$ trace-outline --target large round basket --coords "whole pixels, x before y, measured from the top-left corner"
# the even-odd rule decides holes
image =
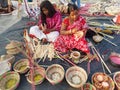
[[[61,82],[64,78],[64,73],[65,73],[64,69],[61,65],[57,64],[52,64],[54,65],[49,66],[46,71],[46,78],[50,83],[54,85],[55,84],[57,84]]]
[[[84,84],[85,84],[87,80],[87,76],[88,77],[86,72],[83,68],[76,66],[72,66],[74,67],[71,67],[67,69],[65,77],[66,77],[66,81],[67,81],[69,85],[75,88],[79,88]]]
[[[45,69],[44,68],[39,66],[40,67],[35,67],[33,76],[30,71],[29,71],[27,75],[26,74],[27,78],[26,76],[28,82],[35,85],[41,84],[44,80],[45,78]]]
[[[93,85],[89,83],[85,83],[81,88],[81,90],[96,90],[96,87]]]
[[[0,90],[14,90],[18,87],[20,80],[20,76],[17,72],[11,71],[13,72],[8,72],[3,74],[0,78]]]
[[[1,55],[0,60],[1,62],[6,60],[7,61],[11,63],[12,65],[15,60],[15,56],[11,55]]]
[[[120,90],[120,71],[119,71],[115,73],[113,77],[113,79],[115,83],[117,90]]]
[[[92,82],[94,86],[95,86],[97,90],[114,90],[115,86],[113,81],[111,77],[104,73],[100,72],[97,72],[93,74],[92,77]]]
[[[26,73],[29,69],[29,63],[28,59],[22,59],[18,61],[14,64],[13,68],[14,70],[15,71],[21,74]]]

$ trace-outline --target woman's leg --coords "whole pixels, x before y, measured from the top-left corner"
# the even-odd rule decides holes
[[[40,29],[39,31],[39,27],[36,25],[37,26],[32,26],[30,29],[29,35],[30,34],[36,36],[37,38],[41,40],[41,39],[46,38],[46,36]]]
[[[52,31],[54,32],[50,32],[49,34],[46,34],[47,38],[48,41],[53,42],[56,40],[59,35],[59,32],[57,31]]]

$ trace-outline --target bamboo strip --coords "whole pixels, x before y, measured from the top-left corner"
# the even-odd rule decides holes
[[[101,56],[100,55],[92,43],[90,42],[92,46],[91,46],[96,53],[103,64],[105,66],[109,73],[111,73],[110,69],[108,67]]]

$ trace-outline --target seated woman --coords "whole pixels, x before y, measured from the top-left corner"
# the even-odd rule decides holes
[[[40,10],[41,10],[40,14],[41,14],[37,25],[30,28],[30,35],[33,36],[34,36],[40,40],[46,40],[50,42],[54,42],[55,40],[59,35],[60,27],[61,27],[62,19],[61,14],[55,10],[52,4],[47,0],[46,0],[42,2],[40,6]]]
[[[92,55],[90,53],[88,46],[88,44],[85,38],[86,32],[88,27],[86,23],[86,21],[83,17],[78,14],[78,8],[75,4],[71,5],[73,4],[69,4],[68,7],[68,12],[69,16],[64,19],[62,25],[60,32],[61,35],[60,35],[54,43],[54,45],[55,49],[61,52],[67,52],[71,50],[76,49],[84,52],[89,56],[87,57],[92,57]]]

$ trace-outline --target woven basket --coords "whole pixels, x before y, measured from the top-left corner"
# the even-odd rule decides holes
[[[96,87],[93,85],[89,83],[85,83],[81,88],[81,90],[96,90]]]
[[[50,83],[54,85],[60,83],[64,78],[64,72],[65,72],[63,67],[61,65],[57,64],[53,64],[47,68],[46,73],[46,78]]]
[[[86,81],[88,77],[86,72],[83,68],[76,66],[72,66],[74,67],[71,67],[67,69],[65,77],[66,77],[66,81],[67,81],[69,85],[75,88],[79,88],[84,84],[85,84]]]
[[[92,77],[92,81],[93,85],[97,88],[95,89],[104,90],[104,89],[107,90],[114,90],[115,86],[113,81],[111,77],[104,73],[100,72],[97,72],[93,74]],[[107,87],[105,83],[107,82],[108,83]],[[104,85],[106,86],[102,86]],[[107,88],[108,89],[106,89],[106,88]],[[104,83],[104,84],[103,84],[103,83]]]
[[[2,61],[6,60],[12,64],[13,64],[15,60],[15,56],[11,55],[1,55],[0,60],[1,61]]]
[[[120,83],[119,81],[119,86],[118,83],[116,80],[116,77],[118,77],[117,81],[118,79],[120,81],[120,71],[119,71],[115,73],[113,77],[114,82],[116,86],[117,90],[120,90]]]
[[[13,68],[14,70],[15,71],[21,74],[26,73],[29,69],[29,63],[28,59],[22,59],[18,61],[14,64]]]
[[[3,74],[0,78],[0,90],[14,90],[18,87],[20,80],[20,76],[17,72],[11,71],[13,72],[8,72]]]
[[[36,67],[34,70],[34,71],[33,80],[32,81],[32,78],[31,79],[30,70],[26,76],[28,77],[26,77],[28,82],[35,85],[41,84],[44,80],[45,78],[45,69],[44,68],[39,66],[40,67]],[[36,75],[38,77],[35,79],[35,78]],[[36,81],[35,82],[36,79],[39,79]],[[34,79],[35,83],[34,81],[33,83],[33,81]],[[41,79],[41,77],[42,77],[42,78]]]

